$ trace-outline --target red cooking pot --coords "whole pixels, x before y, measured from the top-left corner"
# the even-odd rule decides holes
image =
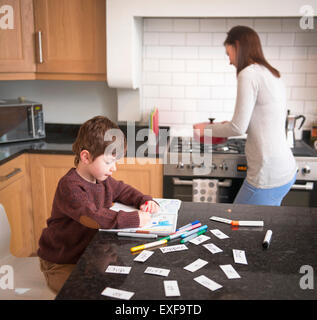
[[[203,144],[221,144],[226,142],[227,140],[227,138],[223,137],[210,137],[208,136],[204,137],[204,135],[199,135],[194,129],[194,139],[198,142],[202,143]],[[212,122],[216,119],[214,118],[209,118],[210,123],[214,123]]]

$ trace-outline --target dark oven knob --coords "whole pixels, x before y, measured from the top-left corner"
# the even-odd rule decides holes
[[[304,168],[302,168],[302,172],[303,174],[307,174],[311,173],[311,170],[309,166],[307,165],[306,164]]]

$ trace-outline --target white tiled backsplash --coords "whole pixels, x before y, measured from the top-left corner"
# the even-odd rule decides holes
[[[189,18],[185,19],[155,18],[144,18],[143,48],[143,74],[141,91],[143,115],[143,121],[147,122],[150,111],[155,106],[160,110],[160,125],[170,125],[174,130],[175,134],[191,134],[192,123],[206,121],[211,117],[216,118],[216,121],[230,120],[233,113],[236,94],[236,69],[230,65],[223,44],[228,30],[235,25],[246,25],[252,27],[259,33],[265,56],[270,63],[280,71],[287,87],[288,108],[295,114],[304,114],[307,118],[303,129],[310,129],[312,122],[317,120],[317,22],[315,18],[314,30],[302,30],[299,26],[299,18],[249,18],[245,19],[231,18]],[[295,134],[300,138],[300,131]]]

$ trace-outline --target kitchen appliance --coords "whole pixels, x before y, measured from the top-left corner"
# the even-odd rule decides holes
[[[0,99],[0,143],[4,143],[29,140],[40,139],[45,137],[45,129],[43,113],[43,106],[39,102],[16,100]]]
[[[191,137],[172,137],[170,141],[169,147],[165,155],[163,175],[163,194],[164,198],[176,198],[185,201],[192,201],[193,180],[198,179],[218,179],[218,202],[223,203],[232,203],[240,188],[246,175],[247,169],[247,163],[245,153],[245,139],[228,139],[224,144],[212,145],[203,145],[197,142]],[[317,207],[317,151],[302,141],[296,141],[295,147],[292,150],[295,157],[298,168],[297,179],[291,190],[283,200],[282,205],[313,207]]]
[[[302,119],[302,121],[298,129],[300,129],[303,125],[306,119],[305,116],[301,115],[292,115],[290,114],[290,110],[287,111],[286,126],[286,134],[288,145],[292,148],[294,147],[295,139],[295,133],[296,121],[300,119]]]

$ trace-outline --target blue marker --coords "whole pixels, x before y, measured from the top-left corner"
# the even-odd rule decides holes
[[[188,227],[192,225],[194,225],[198,223],[201,223],[199,222],[201,221],[197,220],[193,222],[181,227],[181,228],[175,230],[178,231]]]
[[[202,226],[196,229],[191,230],[191,231],[186,232],[180,236],[182,237],[180,238],[185,238],[193,234],[197,233],[206,229],[207,229],[207,225],[203,225],[205,226]]]

